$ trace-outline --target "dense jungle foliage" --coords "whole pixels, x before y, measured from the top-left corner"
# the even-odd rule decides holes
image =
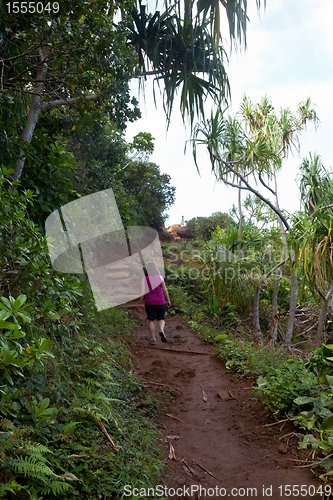
[[[156,482],[162,470],[153,424],[147,417],[155,413],[155,403],[146,395],[142,382],[132,375],[133,362],[128,347],[133,340],[130,330],[134,323],[125,309],[112,309],[97,314],[85,280],[80,276],[56,274],[50,266],[45,238],[27,215],[27,205],[33,206],[32,192],[12,192],[6,188],[7,182],[2,174],[0,181],[1,204],[0,211],[1,238],[0,243],[1,293],[0,302],[0,389],[1,393],[0,412],[0,498],[16,499],[83,498],[120,498],[124,484],[148,485]]]
[[[247,199],[244,205],[244,217],[241,240],[238,233],[239,217],[224,229],[217,227],[209,240],[199,239],[179,244],[171,243],[164,245],[164,254],[167,260],[166,270],[172,304],[171,313],[181,313],[191,328],[205,339],[215,345],[226,363],[226,368],[241,377],[252,378],[254,392],[269,410],[277,421],[289,421],[295,424],[295,434],[299,439],[299,447],[306,463],[311,464],[323,481],[328,481],[333,474],[333,462],[331,456],[333,452],[333,317],[332,305],[329,306],[323,343],[316,348],[316,330],[322,306],[305,274],[301,257],[298,262],[298,280],[300,285],[296,310],[292,342],[288,348],[285,342],[285,329],[287,324],[291,289],[291,268],[285,265],[281,279],[278,297],[278,318],[272,316],[271,307],[275,278],[272,274],[261,283],[259,298],[259,317],[263,338],[257,335],[254,313],[256,290],[264,266],[269,269],[279,262],[282,243],[279,228],[267,222],[263,225],[253,221],[253,201]],[[272,336],[277,318],[279,322],[278,338]],[[216,213],[210,218],[202,218],[208,226],[214,222]]]

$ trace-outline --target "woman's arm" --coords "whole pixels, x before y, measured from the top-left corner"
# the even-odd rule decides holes
[[[167,306],[170,307],[171,305],[170,299],[169,296],[164,280],[162,276],[161,277],[161,284],[162,290],[164,294],[166,301]]]

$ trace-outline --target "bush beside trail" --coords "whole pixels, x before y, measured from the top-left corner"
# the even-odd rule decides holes
[[[37,226],[26,215],[27,202],[33,204],[32,193],[7,190],[3,176],[0,180],[0,226],[2,237],[0,241],[1,290],[0,295],[0,327],[1,331],[0,352],[0,499],[77,499],[122,498],[124,485],[130,483],[136,487],[151,485],[157,482],[162,470],[156,436],[151,419],[155,406],[148,396],[141,381],[132,374],[132,359],[128,348],[133,340],[130,331],[134,324],[127,310],[116,308],[97,314],[86,282],[79,276],[58,274],[53,271],[48,258],[46,243]]]
[[[164,253],[167,257],[167,277],[172,306],[171,314],[180,313],[189,326],[205,340],[213,344],[226,364],[226,368],[240,377],[246,377],[253,380],[253,390],[276,421],[286,419],[295,424],[295,434],[299,439],[299,446],[305,462],[312,463],[323,481],[328,481],[333,474],[333,461],[331,457],[333,450],[333,344],[322,345],[314,351],[310,340],[306,341],[304,351],[297,350],[296,345],[304,340],[299,332],[295,338],[295,348],[286,349],[280,341],[277,346],[269,346],[268,335],[264,344],[260,346],[254,333],[253,316],[251,318],[251,308],[245,309],[236,303],[228,302],[224,294],[224,301],[206,292],[212,284],[206,271],[203,280],[201,272],[193,273],[197,269],[198,257],[202,252],[207,252],[207,245],[183,243],[164,244]],[[281,294],[280,312],[286,302],[283,292]],[[268,286],[262,296],[263,303],[269,291]],[[304,307],[301,311],[314,311],[314,305],[308,309]],[[310,318],[306,322],[307,330]],[[213,244],[209,241],[208,248]]]

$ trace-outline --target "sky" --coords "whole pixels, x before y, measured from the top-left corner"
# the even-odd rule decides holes
[[[300,209],[299,193],[296,181],[299,165],[310,152],[319,154],[327,170],[333,168],[333,63],[333,31],[331,25],[333,10],[333,0],[267,0],[265,10],[257,11],[255,0],[249,0],[248,7],[247,49],[230,52],[227,70],[231,88],[231,115],[236,112],[245,93],[254,102],[259,102],[264,95],[268,96],[276,110],[288,107],[295,112],[299,103],[310,97],[320,120],[317,130],[310,124],[302,134],[300,156],[295,152],[285,163],[278,175],[278,190],[280,207],[290,212]],[[203,147],[198,156],[200,175],[197,171],[193,160],[191,146],[188,142],[185,155],[184,146],[190,138],[190,128],[184,126],[176,104],[168,132],[162,105],[155,106],[152,95],[152,81],[147,81],[144,98],[135,81],[132,85],[132,93],[139,99],[143,118],[128,126],[127,137],[129,141],[139,132],[150,132],[155,139],[155,151],[149,160],[159,165],[161,172],[171,175],[171,185],[176,186],[176,197],[174,205],[168,209],[166,225],[179,224],[184,214],[185,220],[200,216],[208,216],[217,211],[228,212],[233,204],[237,205],[237,189],[216,182],[211,170],[209,158]],[[229,34],[223,24],[221,33]]]

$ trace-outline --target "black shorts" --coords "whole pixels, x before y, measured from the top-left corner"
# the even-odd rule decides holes
[[[155,305],[145,304],[145,308],[147,315],[147,319],[151,320],[152,321],[156,319],[157,320],[164,320],[165,318],[166,305],[165,304],[159,305]]]

